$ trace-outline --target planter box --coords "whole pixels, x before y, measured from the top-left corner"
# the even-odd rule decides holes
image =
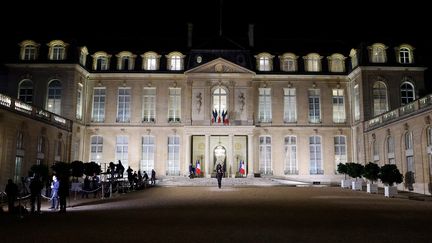
[[[362,190],[362,180],[358,180],[356,181],[352,181],[352,190]]]
[[[367,193],[378,193],[378,184],[372,184],[368,183],[367,186]]]
[[[341,187],[344,188],[351,188],[351,181],[352,183],[351,179],[342,179],[341,182]]]
[[[385,197],[393,197],[398,194],[397,187],[395,186],[385,186],[384,189],[384,193]]]

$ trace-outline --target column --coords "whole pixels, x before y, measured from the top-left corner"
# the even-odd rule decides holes
[[[185,153],[184,162],[185,168],[184,166],[185,174],[185,175],[189,175],[189,165],[191,161],[191,135],[187,134],[185,134],[184,145],[185,143]]]
[[[232,178],[234,178],[237,170],[236,171],[236,167],[234,167],[234,159],[235,161],[234,155],[234,151],[233,134],[229,134],[229,139],[228,143],[229,147],[227,156],[229,160],[229,173],[230,173]]]
[[[205,176],[208,178],[212,177],[211,176],[210,172],[209,174],[210,155],[210,135],[206,134],[205,137],[205,155],[204,153],[205,159]]]
[[[247,140],[248,146],[248,154],[247,171],[247,177],[252,178],[250,177],[254,177],[253,162],[254,164],[253,152],[254,154],[253,147],[253,136],[254,135],[250,134],[248,136],[248,142]]]

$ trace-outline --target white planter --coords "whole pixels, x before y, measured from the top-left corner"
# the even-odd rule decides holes
[[[357,181],[352,181],[352,190],[362,190],[362,180],[355,180]]]
[[[344,188],[351,188],[351,179],[342,179],[341,182],[341,187]]]
[[[378,193],[378,184],[372,184],[368,183],[367,186],[367,193]]]
[[[385,197],[393,197],[398,194],[397,187],[395,186],[384,186],[384,193]]]

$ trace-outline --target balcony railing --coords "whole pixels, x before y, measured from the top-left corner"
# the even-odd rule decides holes
[[[72,121],[42,109],[38,108],[16,99],[10,97],[0,93],[0,106],[6,109],[16,113],[25,115],[36,120],[42,121],[47,123],[72,132]]]
[[[415,112],[421,111],[421,110],[425,109],[432,108],[432,94],[430,94],[422,98],[416,100],[397,109],[390,111],[378,116],[373,118],[366,122],[366,129],[372,129],[381,125],[398,119],[399,118],[405,117]]]

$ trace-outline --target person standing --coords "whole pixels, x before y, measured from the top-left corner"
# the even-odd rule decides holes
[[[51,184],[51,199],[50,197],[51,203],[51,207],[48,209],[58,209],[59,205],[58,202],[58,198],[59,182],[56,176],[54,174],[53,179],[53,180]]]
[[[5,191],[7,195],[8,205],[8,212],[13,214],[15,201],[16,200],[18,193],[18,188],[16,184],[11,180],[13,179],[8,179],[8,182],[5,188]]]
[[[152,169],[151,176],[151,184],[154,185],[155,183],[156,177],[156,173],[154,169]]]
[[[221,188],[221,184],[222,178],[224,173],[223,168],[220,163],[218,165],[217,163],[216,170],[216,177],[218,182],[218,186],[219,190]]]
[[[36,207],[37,209],[37,213],[40,213],[41,205],[41,191],[43,186],[41,181],[39,175],[36,174],[31,181],[30,184],[31,202],[31,213],[34,213]],[[35,208],[35,203],[37,205]]]
[[[60,212],[66,212],[66,197],[69,196],[69,177],[64,175],[60,178],[60,182],[58,192],[60,204]]]

